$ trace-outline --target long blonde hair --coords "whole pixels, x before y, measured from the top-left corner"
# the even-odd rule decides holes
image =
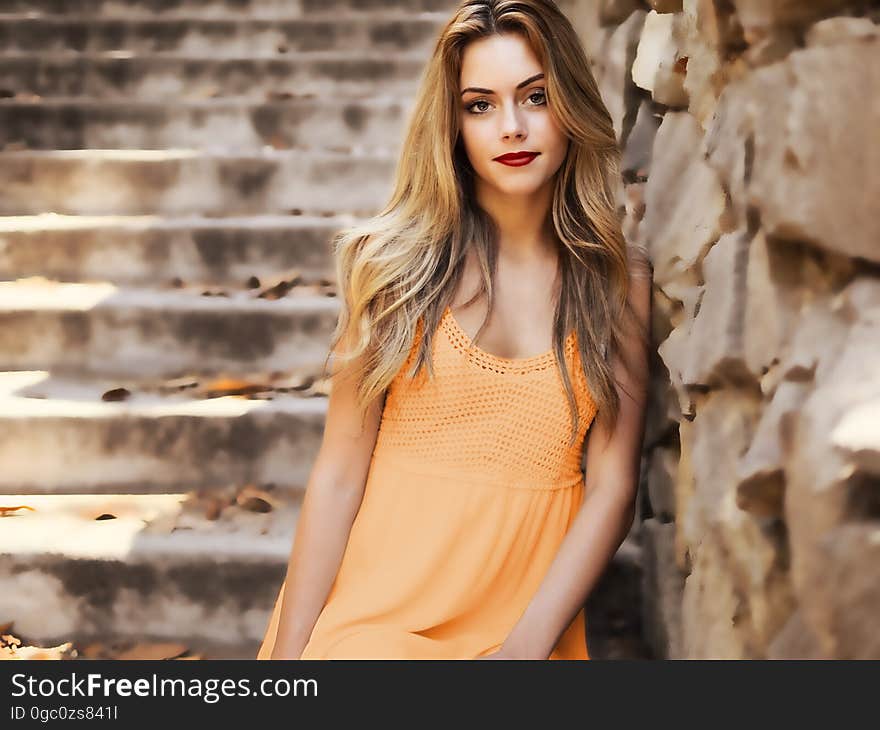
[[[426,326],[409,376],[415,376],[423,365],[433,377],[431,338],[463,274],[466,250],[472,247],[482,272],[481,286],[474,298],[486,293],[489,309],[475,340],[488,322],[493,302],[493,277],[497,255],[498,230],[489,215],[475,204],[473,173],[460,139],[459,87],[462,52],[469,42],[495,34],[520,33],[544,66],[548,106],[570,140],[568,155],[558,170],[547,228],[559,241],[561,292],[554,316],[554,350],[572,414],[572,443],[579,428],[579,414],[563,351],[566,333],[575,328],[583,370],[600,418],[608,418],[612,431],[620,408],[609,357],[618,350],[624,326],[637,323],[627,304],[631,260],[615,207],[615,193],[619,172],[619,150],[610,116],[602,100],[580,41],[569,20],[551,0],[464,0],[442,30],[422,76],[397,163],[393,194],[384,209],[366,222],[338,231],[332,241],[342,306],[326,364],[332,355],[344,366],[358,357],[358,405],[364,413],[369,403],[382,395],[402,366],[413,345],[420,317]]]

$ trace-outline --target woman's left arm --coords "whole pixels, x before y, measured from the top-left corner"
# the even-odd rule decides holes
[[[587,446],[584,501],[535,595],[498,652],[498,657],[547,659],[564,631],[575,617],[628,533],[634,519],[644,433],[648,378],[650,334],[645,339],[635,332],[627,335],[621,345],[626,351],[632,370],[628,371],[618,356],[611,359],[620,399],[620,415],[612,435],[597,424],[591,428]],[[628,297],[633,312],[639,319],[646,332],[650,333],[652,284],[650,262],[634,266]]]

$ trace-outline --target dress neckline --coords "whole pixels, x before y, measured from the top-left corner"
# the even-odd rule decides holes
[[[546,352],[524,358],[508,358],[493,354],[477,346],[470,337],[459,324],[452,313],[451,306],[447,305],[442,318],[448,325],[450,329],[458,338],[452,342],[457,348],[475,353],[480,360],[503,367],[503,368],[520,370],[524,368],[529,369],[536,366],[551,364],[555,361],[555,352],[552,348]],[[572,332],[566,340],[566,346],[574,333]]]

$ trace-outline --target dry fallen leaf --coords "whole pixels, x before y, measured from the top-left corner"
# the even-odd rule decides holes
[[[219,518],[224,508],[229,505],[229,501],[225,499],[221,499],[216,497],[208,497],[204,499],[205,505],[204,514],[207,519],[213,521],[219,519]]]
[[[301,277],[297,276],[290,280],[283,280],[274,285],[264,289],[258,294],[258,298],[262,298],[272,300],[276,300],[283,297],[292,290],[296,286],[302,283]]]
[[[268,90],[265,95],[266,101],[281,100],[288,100],[294,97],[294,96],[291,92],[278,90]]]
[[[158,391],[161,393],[174,392],[198,387],[199,381],[191,376],[187,376],[165,381],[164,383],[159,386]]]
[[[236,504],[243,509],[250,511],[263,513],[271,511],[279,506],[279,502],[270,494],[266,491],[258,488],[253,485],[245,485],[236,497]]]
[[[240,379],[230,378],[217,378],[204,385],[203,392],[206,397],[214,397],[228,395],[242,395],[263,392],[269,389],[268,385],[256,383],[251,383]]]
[[[102,401],[119,401],[124,400],[130,397],[131,393],[128,389],[121,387],[109,390],[103,393],[102,397]]]
[[[291,147],[290,142],[286,139],[280,134],[276,133],[268,140],[268,144],[275,149],[288,149]]]
[[[4,517],[9,516],[10,513],[19,510],[26,509],[24,510],[36,511],[35,508],[28,505],[19,505],[15,506],[0,506],[0,517]]]

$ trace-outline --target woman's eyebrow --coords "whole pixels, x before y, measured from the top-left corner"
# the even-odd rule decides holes
[[[516,89],[521,89],[534,81],[544,77],[544,73],[539,73],[519,83],[516,87]],[[461,91],[462,95],[469,91],[474,92],[488,94],[492,94],[495,92],[487,88],[472,87],[468,87]]]

